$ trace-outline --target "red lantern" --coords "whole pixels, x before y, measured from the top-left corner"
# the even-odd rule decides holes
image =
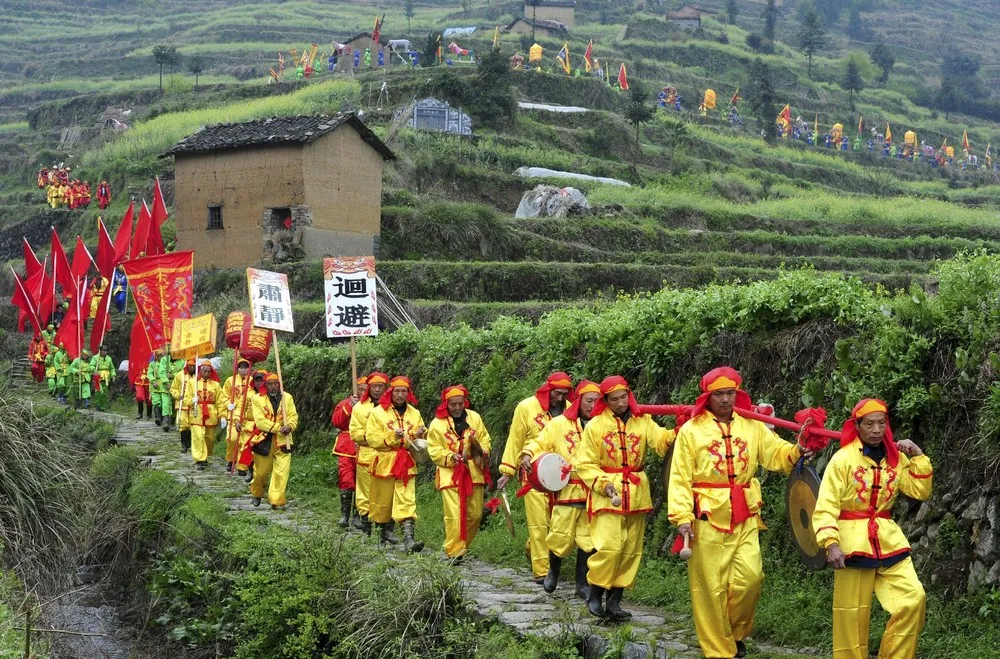
[[[253,363],[257,363],[266,360],[269,354],[271,342],[271,331],[255,327],[248,327],[243,337],[242,349],[240,351],[241,356]]]
[[[234,311],[227,316],[225,326],[225,340],[227,347],[235,350],[239,348],[241,339],[246,327],[252,322],[248,313],[243,311]]]

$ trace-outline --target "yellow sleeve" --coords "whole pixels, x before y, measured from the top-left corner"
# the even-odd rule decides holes
[[[367,445],[366,440],[366,425],[371,416],[370,413],[366,419],[362,420],[362,415],[357,413],[357,408],[353,414],[352,412],[349,428],[349,433],[352,440],[360,445]]]
[[[515,476],[517,473],[519,458],[524,446],[526,434],[524,406],[519,404],[516,409],[510,429],[499,469],[502,475]]]
[[[219,402],[219,409],[224,410],[232,398],[232,388],[233,378],[229,377],[225,382],[220,389],[220,393],[218,398]]]
[[[181,396],[181,375],[179,374],[173,378],[170,389],[170,394],[175,401],[180,400]]]
[[[648,422],[650,427],[647,436],[647,444],[653,450],[662,458],[676,439],[676,434],[675,430],[668,430],[658,424],[650,418]]]
[[[432,462],[439,467],[449,467],[453,466],[453,453],[449,450],[447,440],[445,436],[448,426],[446,420],[434,419],[428,429],[427,441],[428,445],[427,449]]]
[[[533,461],[543,452],[553,452],[553,445],[554,431],[549,430],[555,425],[554,421],[546,425],[536,438],[525,443],[518,457],[518,463],[521,456],[526,455]]]
[[[221,418],[227,415],[228,410],[226,409],[227,403],[224,398],[222,387],[219,387],[216,392],[215,401],[215,406],[218,418]]]
[[[369,446],[376,449],[389,449],[398,448],[402,443],[397,439],[393,431],[389,431],[382,418],[383,415],[379,414],[378,410],[374,410],[369,417],[365,431],[365,438]]]
[[[933,480],[933,469],[929,457],[924,454],[909,459],[900,482],[900,492],[909,497],[925,502],[931,495]]]
[[[285,422],[291,429],[294,432],[297,427],[299,422],[299,418],[293,397],[289,394],[286,393],[284,399],[285,411]]]
[[[676,526],[695,521],[693,484],[695,461],[695,437],[692,431],[683,426],[676,438],[671,464],[668,492],[668,520]]]
[[[758,446],[758,461],[765,469],[789,474],[801,455],[797,444],[785,441],[779,437],[776,433],[760,423],[759,427],[761,431]]]
[[[268,419],[266,415],[266,410],[265,405],[270,406],[271,402],[267,396],[259,396],[254,400],[253,409],[253,416],[255,427],[265,434],[272,434],[278,432],[280,426],[277,419]]]
[[[600,464],[601,442],[599,434],[593,430],[598,424],[592,420],[585,428],[581,438],[581,444],[574,456],[573,465],[579,478],[584,482],[585,486],[596,492],[603,493],[608,484],[614,484],[609,475],[603,471]]]
[[[823,476],[815,509],[812,518],[812,522],[816,535],[818,544],[824,548],[834,543],[839,543],[839,518],[841,511],[842,492],[845,479],[844,469],[838,460],[834,459],[828,465]]]
[[[481,415],[477,415],[477,422],[475,426],[476,434],[476,439],[485,454],[489,454],[491,451],[492,441]]]

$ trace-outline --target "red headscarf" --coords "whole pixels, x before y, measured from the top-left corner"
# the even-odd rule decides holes
[[[543,385],[536,391],[535,396],[540,404],[543,411],[548,411],[550,407],[550,392],[554,389],[566,389],[570,390],[569,399],[571,402],[575,400],[575,395],[573,391],[573,385],[571,377],[564,372],[553,372],[548,377]]]
[[[442,393],[440,405],[436,409],[435,414],[436,418],[445,419],[450,415],[448,409],[448,400],[453,397],[463,396],[465,408],[470,407],[469,398],[469,393],[467,389],[464,385],[459,384],[447,387]]]
[[[749,395],[741,389],[742,377],[734,368],[723,366],[710,371],[701,378],[700,386],[703,393],[697,399],[690,418],[694,418],[705,411],[708,406],[708,400],[713,392],[724,389],[736,389],[735,409],[752,410],[752,401]]]
[[[365,380],[365,384],[369,385],[374,384],[388,384],[389,380],[389,376],[387,374],[380,372],[372,372]],[[364,402],[370,400],[370,396],[367,389],[364,394],[360,398],[360,402]]]
[[[883,440],[887,464],[894,468],[898,465],[899,452],[894,441],[888,417],[888,408],[885,402],[880,399],[862,399],[853,409],[851,414],[842,427],[841,447],[845,447],[858,438],[857,422],[869,414],[879,412],[885,413],[887,423]]]
[[[602,396],[595,405],[593,412],[593,418],[602,413],[607,408],[606,397],[607,395],[616,391],[624,390],[628,392],[628,406],[633,416],[637,417],[642,415],[633,393],[629,386],[628,382],[621,376],[616,375],[605,378],[600,385],[600,390]]]
[[[392,405],[392,392],[395,387],[406,387],[408,391],[407,399],[407,403],[416,407],[418,402],[412,390],[412,384],[409,378],[405,376],[397,375],[390,380],[386,389],[379,401],[379,405],[388,410]],[[369,377],[369,382],[372,380]]]
[[[578,384],[575,391],[575,399],[573,403],[563,414],[564,417],[574,421],[578,419],[580,414],[580,403],[583,395],[587,393],[601,393],[601,388],[597,383],[587,380],[581,380]],[[592,412],[592,417],[597,415]]]
[[[205,379],[201,375],[201,367],[208,366],[211,371],[210,375],[208,379],[212,380],[216,382],[220,382],[219,377],[214,367],[210,361],[206,360],[198,364],[196,374],[196,378],[199,380]]]
[[[258,375],[266,380],[268,373],[265,369],[259,369],[254,372],[253,376],[252,381],[256,380]],[[262,382],[257,389],[258,394],[266,394],[266,383]]]

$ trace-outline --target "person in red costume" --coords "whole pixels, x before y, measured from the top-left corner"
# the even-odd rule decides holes
[[[338,459],[338,485],[340,493],[341,517],[337,524],[342,528],[346,528],[350,524],[356,487],[356,477],[357,455],[358,449],[349,432],[353,409],[367,389],[367,377],[361,377],[357,379],[357,396],[351,395],[337,403],[332,414],[331,423],[339,430],[333,449],[333,453]]]

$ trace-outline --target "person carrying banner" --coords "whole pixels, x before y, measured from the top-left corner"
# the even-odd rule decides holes
[[[227,470],[232,472],[234,465],[238,462],[241,440],[243,436],[243,422],[251,411],[250,407],[253,382],[250,372],[251,364],[246,358],[239,358],[236,368],[236,373],[228,378],[222,387],[220,403],[224,409],[223,414],[227,421],[226,428],[226,454]]]
[[[925,620],[926,595],[914,569],[908,541],[890,514],[899,494],[924,502],[931,496],[933,469],[930,460],[915,443],[907,439],[894,441],[885,402],[875,399],[864,399],[857,404],[842,429],[841,448],[834,454],[825,470],[812,520],[818,542],[826,551],[828,564],[834,568],[833,625],[833,659],[866,659],[869,655],[869,629],[871,601],[873,592],[890,617],[881,641],[879,656],[888,659],[905,659],[917,656],[917,642]]]
[[[521,456],[525,444],[534,440],[551,419],[562,414],[569,405],[568,399],[573,389],[572,380],[565,372],[553,372],[534,395],[522,400],[515,409],[499,470],[502,474],[497,483],[498,489],[503,489],[512,477],[518,474]],[[549,531],[550,499],[548,494],[531,489],[522,489],[523,495],[528,527],[527,552],[535,582],[541,584],[549,570],[548,551],[546,540]],[[526,478],[522,473],[518,478],[523,486]]]
[[[183,415],[189,427],[191,455],[197,469],[201,470],[205,469],[209,457],[213,455],[217,430],[220,423],[225,430],[228,422],[222,414],[225,409],[219,379],[211,362],[205,360],[198,367],[198,376],[193,386],[189,386],[184,397],[190,401],[186,411],[181,409],[179,416]]]
[[[84,408],[90,408],[91,388],[91,379],[92,371],[91,356],[88,350],[83,350],[80,356],[72,361],[69,367],[69,372],[72,377],[72,391],[74,398],[74,407],[79,408],[82,404]]]
[[[589,490],[587,506],[594,552],[589,558],[587,578],[590,585],[587,603],[588,612],[593,616],[618,621],[629,620],[633,615],[620,607],[624,589],[634,585],[642,555],[647,514],[652,510],[652,499],[644,465],[649,448],[662,457],[674,441],[675,433],[656,424],[650,416],[641,413],[626,380],[620,376],[609,376],[600,383],[601,397],[595,405],[592,418],[586,426],[573,465],[579,478]],[[603,600],[605,592],[607,596],[606,606]]]
[[[679,429],[672,458],[668,492],[668,520],[678,527],[678,544],[687,538],[693,553],[688,563],[689,584],[696,631],[703,654],[708,658],[741,657],[746,653],[744,639],[750,634],[763,579],[758,530],[764,527],[760,517],[762,505],[760,484],[755,476],[759,467],[788,474],[801,457],[812,458],[813,452],[781,439],[763,423],[740,416],[740,409],[749,410],[752,404],[749,395],[741,388],[742,378],[733,368],[721,367],[708,372],[700,382],[702,392],[688,421]]]
[[[253,468],[254,474],[250,487],[253,506],[259,506],[267,485],[267,499],[273,510],[284,510],[287,503],[286,490],[290,473],[293,434],[299,419],[292,396],[286,391],[282,392],[278,375],[270,372],[265,378],[266,394],[255,396],[252,406],[255,437],[250,440],[254,464]]]
[[[332,452],[337,457],[338,467],[338,487],[340,495],[341,517],[337,524],[342,528],[347,528],[350,524],[353,509],[356,486],[356,469],[358,449],[349,432],[352,416],[353,408],[361,399],[353,394],[338,402],[335,407],[331,419],[333,426],[339,430]],[[367,390],[366,377],[359,377],[356,382],[357,392],[361,395]]]
[[[492,484],[489,469],[490,436],[480,415],[469,408],[469,392],[463,385],[448,386],[442,393],[441,402],[428,429],[428,453],[437,467],[435,475],[435,486],[442,496],[445,531],[444,552],[448,558],[461,561],[478,532],[483,514],[483,494],[486,487]]]
[[[180,434],[182,453],[186,453],[192,449],[192,435],[190,421],[190,413],[192,409],[191,401],[198,378],[194,359],[188,359],[183,363],[183,368],[175,373],[167,396],[176,407],[176,418],[177,428]],[[166,423],[166,415],[163,422]]]
[[[570,473],[570,479],[567,486],[555,494],[546,544],[548,548],[549,571],[543,582],[543,587],[548,594],[554,592],[557,586],[562,560],[576,548],[575,582],[577,596],[587,600],[589,592],[587,561],[594,552],[594,545],[590,535],[590,523],[586,508],[587,490],[575,471]],[[576,400],[563,414],[552,419],[539,434],[536,439],[526,443],[521,454],[522,467],[528,472],[531,468],[531,463],[543,453],[556,453],[572,464],[581,445],[582,434],[601,395],[600,385],[587,380],[581,380],[576,387]]]
[[[356,473],[355,506],[358,514],[355,518],[354,528],[366,534],[372,533],[370,519],[371,465],[376,451],[367,444],[366,431],[369,417],[388,386],[389,378],[384,372],[373,372],[366,379],[367,388],[361,396],[358,404],[353,406],[349,428],[350,437],[358,446]],[[384,533],[383,538],[391,544],[396,544],[396,539],[392,533],[390,524],[389,532]]]
[[[410,452],[414,447],[413,442],[425,438],[427,431],[417,405],[410,380],[404,376],[396,376],[389,380],[388,387],[369,417],[365,433],[367,444],[376,451],[371,467],[372,480],[369,507],[369,519],[381,528],[380,541],[386,542],[387,524],[391,520],[400,524],[404,533],[404,547],[408,553],[417,553],[423,550],[423,543],[415,541],[416,499],[416,463]]]

